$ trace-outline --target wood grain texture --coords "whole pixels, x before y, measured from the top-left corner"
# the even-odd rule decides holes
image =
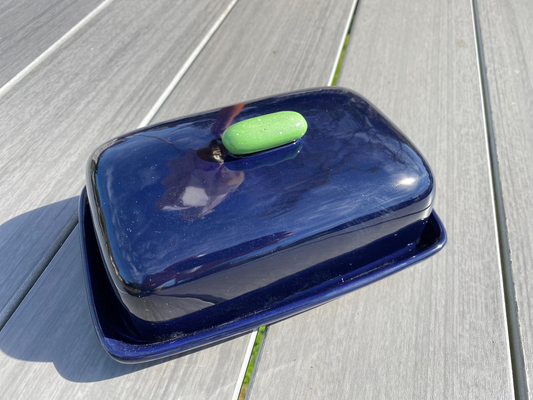
[[[229,0],[218,2],[180,0],[164,0],[157,3],[116,0],[9,92],[0,99],[0,130],[3,139],[0,154],[0,274],[0,309],[1,311],[56,238],[76,209],[74,196],[78,195],[84,183],[86,162],[91,151],[104,141],[137,127],[188,57],[228,6]],[[176,23],[178,15],[188,16]]]
[[[201,351],[164,362],[135,365],[126,365],[115,362],[105,353],[95,334],[87,304],[79,243],[79,230],[76,228],[24,301],[0,333],[0,385],[2,392],[0,397],[8,399],[71,399],[75,398],[136,399],[229,399],[233,393],[249,338],[244,336]]]
[[[6,0],[0,4],[0,88],[23,69],[100,4],[102,0],[73,1],[61,0],[31,1]]]
[[[462,0],[431,4],[421,1],[401,2],[360,0],[338,85],[351,88],[368,98],[405,132],[427,158],[436,177],[437,187],[436,208],[447,229],[449,239],[446,248],[433,258],[312,311],[269,327],[254,374],[249,399],[398,398],[514,398],[500,266],[496,240],[494,216],[475,43],[470,2]]]
[[[533,194],[533,181],[531,177],[533,169],[533,51],[533,27],[531,23],[533,16],[533,5],[531,1],[510,0],[506,1],[478,1],[478,9],[491,109],[490,114],[497,152],[501,182],[502,194],[508,232],[512,271],[518,308],[518,314],[528,385],[529,396],[533,397],[533,321],[531,311],[533,307],[533,228],[530,223],[533,216],[531,201]]]
[[[275,3],[254,0],[239,2],[201,54],[170,96],[153,121],[162,121],[191,113],[236,103],[251,99],[308,87],[327,85],[334,69],[339,48],[343,42],[345,29],[350,20],[354,0],[302,1],[279,1]]]

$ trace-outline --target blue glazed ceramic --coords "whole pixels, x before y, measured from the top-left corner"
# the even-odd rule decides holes
[[[146,361],[204,346],[303,311],[391,273],[438,251],[447,241],[443,226],[432,211],[435,186],[429,166],[410,142],[368,102],[355,93],[341,88],[320,88],[276,96],[184,118],[141,129],[108,142],[95,151],[88,164],[87,196],[81,195],[80,216],[88,289],[98,334],[109,354],[122,362]],[[226,128],[235,122],[280,111],[297,111],[307,120],[308,133],[295,143],[241,158],[229,154],[219,139]]]

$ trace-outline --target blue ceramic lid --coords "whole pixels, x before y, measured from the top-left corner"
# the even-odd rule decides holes
[[[359,95],[343,88],[321,88],[286,94],[232,106],[144,128],[113,140],[99,147],[90,158],[87,174],[88,197],[99,248],[106,270],[118,299],[131,316],[131,325],[140,341],[181,337],[275,308],[334,279],[356,270],[361,273],[375,261],[393,255],[407,256],[414,251],[432,211],[434,183],[430,169],[423,157],[395,126]],[[240,158],[230,154],[221,143],[222,132],[231,125],[243,120],[280,111],[297,111],[307,120],[308,132],[296,142],[274,149]]]

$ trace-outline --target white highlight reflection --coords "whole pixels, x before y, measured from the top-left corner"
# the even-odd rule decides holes
[[[408,186],[413,184],[414,182],[415,184],[415,178],[411,177],[409,177],[402,180],[397,184],[401,185],[405,185]]]

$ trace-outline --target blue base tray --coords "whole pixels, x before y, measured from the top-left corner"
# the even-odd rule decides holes
[[[443,225],[434,210],[429,218],[428,223],[417,243],[415,250],[407,255],[389,255],[365,267],[318,285],[271,307],[252,314],[243,315],[231,322],[169,340],[147,342],[140,339],[131,320],[131,316],[118,299],[110,282],[98,248],[85,188],[81,195],[79,213],[81,243],[89,304],[96,332],[104,348],[113,359],[125,363],[136,363],[152,361],[207,346],[247,333],[260,326],[274,323],[316,307],[349,292],[385,277],[433,255],[445,245],[447,238]]]

